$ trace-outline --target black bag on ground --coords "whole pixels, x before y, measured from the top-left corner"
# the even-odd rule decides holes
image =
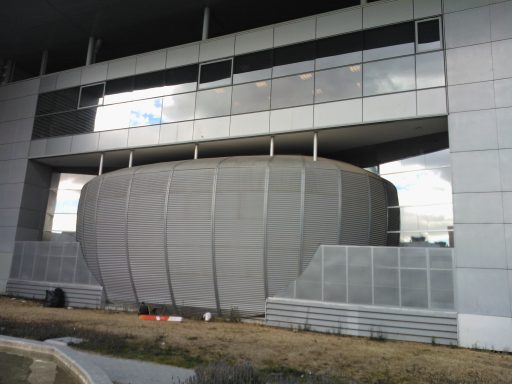
[[[61,288],[57,288],[54,290],[46,290],[46,294],[44,304],[44,306],[49,307],[64,307],[65,301],[65,297],[64,292]]]

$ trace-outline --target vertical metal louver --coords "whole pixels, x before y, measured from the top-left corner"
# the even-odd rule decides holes
[[[358,174],[350,172],[342,172],[342,207],[340,243],[344,245],[367,245],[369,241],[369,227],[370,223],[369,210],[369,199],[368,176],[365,174]]]
[[[220,167],[218,171],[215,204],[215,249],[216,271],[221,310],[228,310],[235,306],[242,312],[263,312],[265,295],[264,289],[263,242],[263,214],[265,175],[265,164],[250,167]]]
[[[338,178],[339,170],[335,169],[319,169],[306,167],[306,176],[305,191],[304,215],[308,220],[304,221],[303,230],[302,262],[301,271],[305,270],[320,245],[335,245],[338,241],[338,219],[339,215],[338,210],[339,193],[338,186]]]
[[[164,254],[164,221],[165,215],[164,208],[169,172],[160,172],[156,173],[134,173],[130,193],[127,221],[127,237],[130,265],[139,301],[164,303],[168,304],[172,303],[167,276]]]
[[[203,169],[197,169],[192,172],[185,170],[175,169],[171,177],[167,216],[167,248],[172,287],[177,305],[182,306],[216,309],[216,302],[212,263],[212,246],[211,235],[212,231],[211,212],[214,171],[212,167]]]
[[[271,164],[269,173],[266,239],[268,293],[271,297],[285,288],[289,282],[296,278],[298,273],[297,264],[300,258],[301,246],[301,218],[300,214],[301,198],[301,180],[302,168],[286,168]],[[293,264],[296,268],[290,268]]]
[[[371,230],[370,234],[369,245],[379,245],[386,244],[387,238],[387,212],[388,208],[387,201],[387,193],[386,188],[380,180],[370,176],[369,180],[370,184],[371,214]]]
[[[131,174],[117,175],[111,174],[104,178],[99,192],[96,227],[98,260],[104,285],[108,294],[108,299],[114,302],[129,303],[137,302],[130,274],[130,266],[127,252],[126,239],[126,209],[129,190],[131,182]]]

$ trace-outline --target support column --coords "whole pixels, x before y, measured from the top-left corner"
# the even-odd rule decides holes
[[[48,51],[46,48],[42,53],[40,69],[40,72],[39,76],[42,76],[46,74],[48,58]]]
[[[103,171],[104,155],[102,152],[100,156],[100,161],[99,166],[98,175],[102,175]]]
[[[317,132],[314,133],[313,142],[313,161],[317,161],[318,137],[318,136]]]
[[[202,41],[208,39],[209,29],[210,14],[210,10],[208,6],[207,5],[204,9],[203,18]]]
[[[274,155],[274,136],[271,136],[270,139],[270,157],[273,157]]]
[[[198,144],[195,144],[194,149],[194,160],[198,159]]]
[[[89,37],[87,52],[86,61],[85,65],[90,65],[93,63],[93,59],[95,42],[95,38],[92,36]]]
[[[130,151],[129,157],[129,161],[128,168],[132,168],[133,164],[133,151]]]

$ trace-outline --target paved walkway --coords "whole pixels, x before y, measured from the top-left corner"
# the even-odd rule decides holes
[[[82,351],[77,351],[77,353],[82,355],[103,370],[110,378],[114,383],[125,384],[177,384],[182,383],[194,374],[193,370],[164,365],[133,360],[114,358]]]

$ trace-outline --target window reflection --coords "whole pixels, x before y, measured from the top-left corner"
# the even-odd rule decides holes
[[[338,68],[317,72],[315,75],[315,102],[323,102],[339,100],[358,97],[361,97],[362,91],[362,65],[354,65],[348,67]]]
[[[52,180],[58,179],[58,183],[52,182],[47,208],[47,217],[45,225],[45,233],[44,238],[48,240],[56,238],[52,234],[58,234],[64,232],[68,232],[72,233],[76,231],[77,210],[82,187],[95,176],[82,174],[54,173]]]
[[[272,76],[275,77],[284,76],[296,73],[305,72],[314,70],[315,48],[315,42],[307,42],[305,43],[297,44],[274,49],[274,67]]]
[[[113,105],[98,108],[95,121],[94,131],[100,131],[157,124],[161,123],[162,103],[162,98],[155,98]]]
[[[258,81],[258,82],[240,85],[233,87],[232,109],[231,113],[236,114],[266,110],[270,108],[270,81]]]
[[[400,231],[389,231],[400,235],[400,246],[422,246],[453,247],[453,215],[451,177],[448,149],[379,165],[381,176],[394,184],[398,193],[399,206],[389,208],[389,216],[395,216],[397,212],[400,216]]]
[[[226,87],[224,88],[219,88],[197,92],[195,115],[195,119],[202,118],[230,115],[231,99],[231,95],[232,87]]]
[[[310,72],[301,74],[272,80],[272,88],[271,107],[272,109],[311,104],[313,101],[313,92],[314,74]]]
[[[443,86],[445,85],[444,62],[444,55],[443,51],[439,51],[426,54],[416,55],[416,65],[417,89]]]
[[[191,120],[194,118],[195,98],[195,93],[186,93],[188,94],[183,94],[165,97],[163,100],[162,119],[162,123],[176,122],[178,121]]]
[[[363,95],[366,96],[387,93],[410,90],[415,88],[415,66],[414,56],[381,61],[364,64],[363,78],[364,90]]]

